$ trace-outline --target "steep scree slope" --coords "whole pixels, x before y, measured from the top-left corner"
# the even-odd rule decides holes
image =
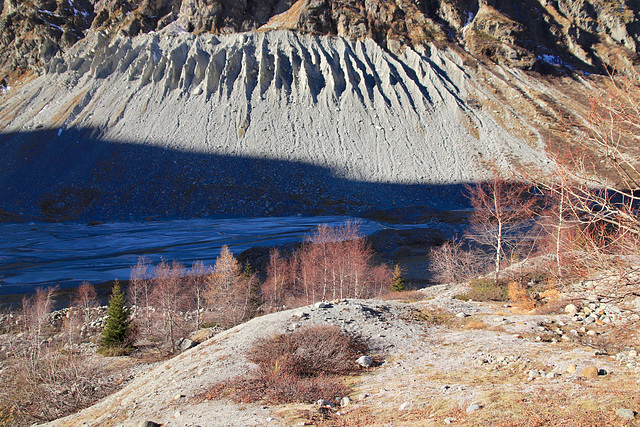
[[[395,58],[370,40],[358,41],[322,36],[308,36],[287,32],[248,33],[227,36],[197,35],[172,32],[169,27],[162,33],[111,41],[100,32],[73,47],[66,56],[53,58],[43,75],[15,87],[3,95],[0,112],[0,151],[6,165],[0,173],[3,210],[28,216],[63,218],[157,215],[335,213],[354,213],[363,209],[396,205],[447,205],[451,185],[485,178],[488,163],[505,170],[523,164],[543,169],[547,164],[542,141],[534,136],[529,142],[504,130],[468,96],[481,96],[457,54],[433,48],[419,52],[409,49]]]

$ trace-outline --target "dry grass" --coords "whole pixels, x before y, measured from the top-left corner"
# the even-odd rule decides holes
[[[470,300],[477,301],[498,301],[500,302],[509,300],[508,289],[508,284],[503,281],[496,283],[493,279],[487,278],[480,278],[469,281],[469,289],[466,293],[455,296],[457,298],[466,301]]]
[[[488,325],[481,321],[477,320],[469,320],[463,327],[463,329],[471,330],[486,329]]]
[[[390,292],[386,294],[381,296],[380,299],[385,301],[390,300],[399,301],[405,303],[410,303],[420,301],[425,299],[425,295],[421,292],[417,291],[396,291],[394,292]]]
[[[541,386],[523,389],[505,383],[506,377],[502,377],[493,382],[489,381],[477,383],[479,393],[476,400],[481,404],[481,410],[466,414],[466,403],[438,395],[421,395],[408,410],[400,411],[396,405],[376,406],[362,404],[341,409],[341,416],[331,415],[325,419],[321,419],[312,411],[307,412],[308,419],[313,425],[330,426],[442,426],[446,418],[454,418],[457,426],[521,426],[525,427],[542,426],[610,426],[637,425],[616,417],[615,412],[617,408],[637,408],[640,403],[640,397],[635,391],[637,385],[632,381],[623,381],[612,377],[602,379],[592,383],[584,382],[578,388],[574,387]],[[488,379],[489,375],[483,375]]]
[[[341,380],[339,376],[359,371],[359,367],[355,362],[359,354],[366,350],[366,346],[356,339],[347,335],[335,326],[314,326],[300,329],[290,334],[278,335],[255,345],[249,353],[249,359],[259,366],[252,373],[215,385],[201,397],[205,399],[229,398],[236,401],[247,403],[261,401],[271,404],[300,403],[311,403],[321,399],[332,401],[348,394],[348,390]]]
[[[421,309],[412,311],[410,315],[410,319],[425,323],[429,325],[437,326],[450,324],[453,319],[453,315],[448,311],[436,308],[430,307],[426,307]]]
[[[469,417],[469,425],[518,426],[603,426],[628,425],[622,419],[615,417],[615,409],[622,407],[637,407],[639,400],[638,395],[630,389],[617,389],[600,384],[596,387],[582,391],[578,396],[561,390],[540,388],[532,392],[512,392],[502,391],[490,393],[482,400],[488,402],[485,408]]]

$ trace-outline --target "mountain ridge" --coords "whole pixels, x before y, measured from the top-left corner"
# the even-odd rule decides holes
[[[11,0],[1,0],[0,5],[0,51],[4,60],[0,62],[0,70],[31,69],[41,67],[59,52],[64,52],[78,41],[97,31],[104,31],[112,37],[119,35],[132,37],[153,31],[158,31],[173,23],[188,32],[222,34],[251,31],[261,28],[281,29],[286,28],[310,34],[333,35],[355,39],[372,39],[389,52],[400,53],[406,48],[435,43],[457,47],[474,57],[498,64],[545,72],[565,72],[575,69],[602,73],[608,69],[637,70],[640,38],[640,4],[635,0],[617,0],[613,2],[594,0],[569,1],[531,0],[476,0],[469,2],[454,0],[401,0],[393,1],[371,0],[334,1],[324,0],[271,0],[263,2],[241,0],[129,0],[125,1],[89,0],[38,0],[22,3]]]

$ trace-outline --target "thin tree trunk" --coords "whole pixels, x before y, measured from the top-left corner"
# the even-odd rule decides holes
[[[564,226],[563,222],[564,208],[564,198],[565,196],[564,191],[564,187],[562,187],[560,193],[560,199],[558,217],[558,221],[556,239],[556,255],[557,275],[559,278],[562,276],[560,251],[561,247],[561,231]]]
[[[503,226],[501,221],[499,219],[498,224],[497,244],[496,246],[495,269],[495,283],[497,284],[499,279],[500,269],[501,258],[502,244],[502,228]]]

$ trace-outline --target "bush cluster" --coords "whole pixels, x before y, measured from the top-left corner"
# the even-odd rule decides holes
[[[249,359],[258,366],[250,373],[216,385],[207,392],[204,397],[210,399],[225,397],[245,403],[263,401],[269,404],[298,403],[312,403],[321,399],[331,401],[339,399],[348,393],[347,387],[340,381],[339,376],[359,371],[356,360],[367,348],[363,342],[346,334],[338,326],[312,326],[299,329],[289,334],[276,335],[255,345],[249,353]]]

